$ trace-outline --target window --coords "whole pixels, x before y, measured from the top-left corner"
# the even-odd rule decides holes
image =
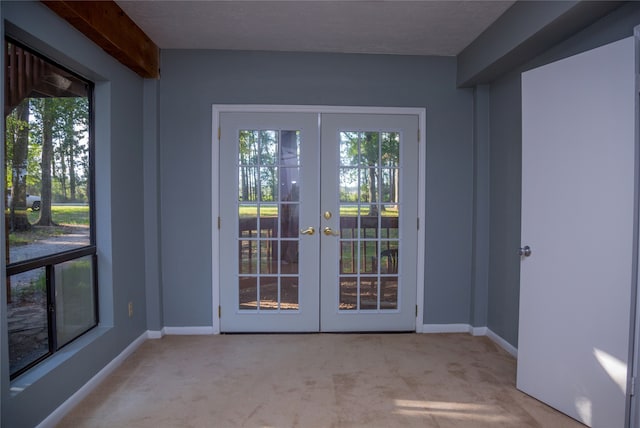
[[[92,84],[71,72],[11,40],[5,39],[5,179],[6,285],[10,371],[12,380],[98,324],[95,235],[94,230]]]

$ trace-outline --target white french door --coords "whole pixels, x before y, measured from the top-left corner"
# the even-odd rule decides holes
[[[220,330],[224,332],[369,331],[416,330],[416,298],[418,191],[418,115],[351,114],[250,112],[220,112],[219,209],[220,214],[219,257]]]
[[[529,71],[522,76],[523,137],[522,194],[522,249],[517,384],[518,388],[589,426],[600,427],[625,427],[628,390],[632,290],[635,286],[634,269],[634,200],[637,185],[635,175],[637,150],[634,133],[636,124],[635,55],[634,39],[630,38]]]
[[[337,232],[324,234],[321,244],[322,275],[321,292],[321,331],[415,330],[416,313],[417,215],[418,139],[418,117],[412,116],[342,114],[323,114],[322,119],[322,151],[321,228],[324,232],[328,228]]]

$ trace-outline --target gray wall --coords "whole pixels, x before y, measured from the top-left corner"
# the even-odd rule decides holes
[[[633,35],[633,27],[640,24],[640,3],[630,3],[611,13],[580,32],[560,43],[541,55],[532,59],[524,66],[509,72],[491,83],[490,104],[490,214],[490,245],[488,327],[517,348],[519,301],[519,267],[520,261],[517,252],[520,245],[521,161],[521,72],[566,57]]]
[[[145,285],[143,178],[143,80],[113,59],[38,2],[1,2],[1,14],[8,32],[55,60],[96,82],[96,164],[97,238],[99,266],[100,309],[101,325],[35,369],[16,380],[11,386],[25,387],[20,393],[10,394],[8,355],[6,347],[6,314],[2,312],[2,384],[2,427],[34,427],[69,397],[146,330]],[[127,312],[128,301],[134,302],[134,316],[129,318]],[[6,301],[2,300],[0,307],[4,310]],[[6,287],[2,276],[0,287]]]
[[[164,320],[166,326],[208,326],[212,325],[211,288],[211,176],[211,104],[276,104],[425,107],[427,111],[426,232],[425,323],[470,323],[473,166],[473,91],[456,89],[456,64],[454,58],[358,55],[167,50],[162,52],[162,77],[160,83],[160,145],[162,265]]]

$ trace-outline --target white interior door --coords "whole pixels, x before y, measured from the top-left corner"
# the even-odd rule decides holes
[[[632,289],[636,286],[633,278],[635,170],[636,148],[634,132],[635,124],[635,51],[633,37],[526,72],[522,77],[523,118],[522,213],[522,245],[530,247],[530,256],[522,256],[521,269],[517,387],[527,393],[590,426],[623,427],[625,422],[629,362]]]
[[[418,115],[286,113],[223,112],[219,114],[221,127],[219,176],[220,212],[220,329],[224,332],[336,331],[370,331],[415,330],[416,304],[418,189]]]

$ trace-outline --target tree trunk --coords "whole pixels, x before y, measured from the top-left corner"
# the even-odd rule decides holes
[[[375,166],[369,166],[369,197],[370,207],[369,216],[378,216],[378,207],[376,203],[378,198],[377,197],[377,177],[376,170]]]
[[[42,156],[41,160],[42,170],[41,182],[42,186],[41,191],[41,203],[40,216],[37,224],[40,226],[51,226],[55,225],[53,221],[51,208],[52,202],[52,174],[51,170],[53,150],[53,130],[54,118],[52,100],[45,97],[43,106],[42,121],[42,133],[43,137],[42,146]]]
[[[12,196],[10,210],[9,228],[12,232],[19,231],[26,231],[32,229],[27,216],[26,193],[27,165],[29,132],[28,124],[29,118],[29,100],[25,99],[16,107],[15,112],[17,119],[25,126],[20,126],[16,133],[13,150],[12,165]]]
[[[74,156],[75,156],[74,143],[73,141],[70,141],[69,148],[69,179],[70,195],[70,199],[72,202],[76,202],[76,176]]]

